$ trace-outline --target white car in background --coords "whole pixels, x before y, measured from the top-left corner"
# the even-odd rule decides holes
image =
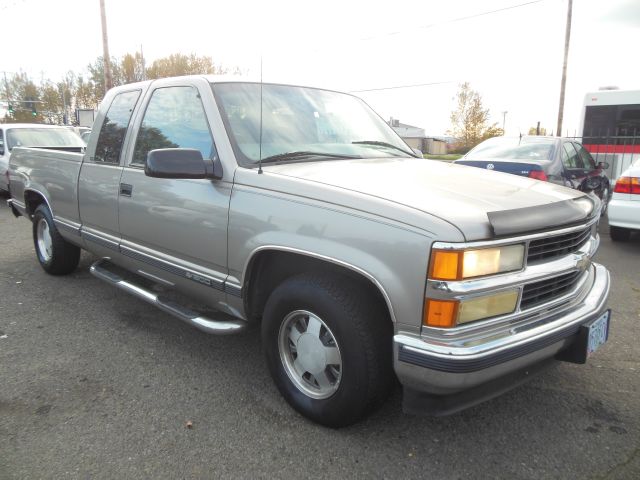
[[[17,123],[13,124],[9,123],[7,124],[0,124],[0,195],[4,192],[8,192],[8,183],[7,174],[9,157],[12,149],[17,146],[54,149],[75,152],[79,152],[83,151],[85,144],[75,132],[65,127],[61,126],[39,124]]]
[[[611,238],[615,241],[627,241],[630,237],[632,231],[640,231],[640,158],[626,170],[622,174],[617,180],[609,207],[608,217],[609,221]]]

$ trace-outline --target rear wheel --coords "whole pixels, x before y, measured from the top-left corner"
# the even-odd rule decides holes
[[[80,248],[68,242],[61,236],[56,227],[49,209],[44,203],[36,208],[33,218],[33,236],[36,253],[39,263],[46,272],[53,275],[63,275],[68,274],[74,271],[79,263],[80,253]]]
[[[631,230],[624,228],[620,227],[610,226],[610,235],[613,241],[628,241],[631,234]]]
[[[302,274],[286,280],[272,292],[265,307],[262,328],[263,346],[271,374],[280,392],[292,407],[311,420],[330,427],[342,427],[354,423],[377,407],[389,392],[393,376],[391,348],[392,327],[384,308],[368,291],[347,278],[326,274]]]

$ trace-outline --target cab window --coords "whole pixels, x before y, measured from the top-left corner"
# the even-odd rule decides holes
[[[99,133],[95,154],[92,160],[99,162],[117,164],[119,163],[123,144],[127,129],[133,112],[141,91],[137,90],[136,91],[124,92],[115,96],[108,110]]]
[[[132,164],[144,165],[148,152],[155,149],[174,148],[191,148],[200,150],[204,159],[213,159],[216,155],[215,147],[201,100],[197,89],[189,86],[159,88],[154,91],[145,111],[136,142],[133,155]]]

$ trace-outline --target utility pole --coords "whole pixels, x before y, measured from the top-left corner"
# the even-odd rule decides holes
[[[104,71],[105,93],[112,88],[113,84],[110,62],[110,57],[108,45],[107,25],[106,21],[105,4],[104,0],[100,0],[101,20],[102,28],[103,50]]]
[[[572,0],[568,0],[568,5],[566,27],[565,38],[564,57],[562,75],[559,104],[558,119],[556,134],[558,137],[562,136],[563,116],[565,95],[566,77],[567,66],[570,41],[572,10]]]
[[[502,128],[503,132],[503,136],[505,135],[505,131],[506,115],[508,112],[509,111],[504,111],[502,112],[503,116],[503,124]]]

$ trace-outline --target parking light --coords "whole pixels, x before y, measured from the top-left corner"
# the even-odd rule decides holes
[[[426,299],[423,316],[423,324],[428,327],[445,328],[450,328],[467,323],[511,313],[515,311],[520,290],[513,289],[504,292],[478,297],[463,301],[451,300]]]

